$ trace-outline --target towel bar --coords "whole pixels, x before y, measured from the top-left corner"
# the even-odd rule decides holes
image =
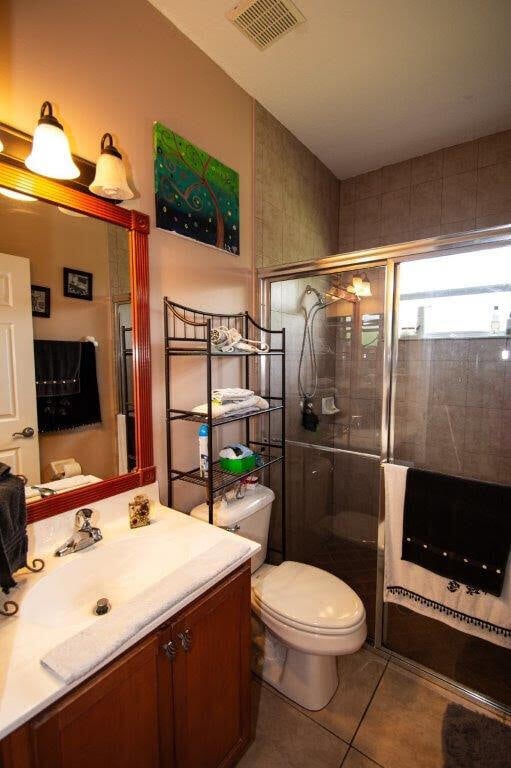
[[[8,617],[16,615],[19,610],[19,606],[17,602],[13,600],[8,600],[4,602],[0,608],[0,615]],[[44,560],[40,558],[33,558],[30,565],[23,566],[31,572],[36,573],[42,571],[45,566]]]

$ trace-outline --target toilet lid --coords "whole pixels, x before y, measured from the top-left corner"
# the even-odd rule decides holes
[[[321,629],[340,630],[356,625],[364,619],[365,609],[358,595],[345,583],[340,579],[327,572],[312,566],[292,561],[286,561],[274,568],[254,585],[254,593],[261,606],[267,606],[270,611],[288,621],[308,627],[315,627]]]

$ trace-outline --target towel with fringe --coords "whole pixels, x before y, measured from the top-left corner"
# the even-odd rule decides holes
[[[434,619],[440,620],[456,629],[507,648],[511,648],[511,568],[508,563],[501,595],[497,597],[471,586],[437,575],[414,563],[402,559],[402,544],[407,467],[393,464],[384,464],[385,493],[385,544],[384,601],[401,605]]]

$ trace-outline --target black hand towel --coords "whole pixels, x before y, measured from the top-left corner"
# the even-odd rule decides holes
[[[48,396],[57,396],[75,394],[80,391],[80,367],[82,346],[81,342],[76,342],[41,340],[34,340],[36,392],[37,397]]]
[[[79,389],[76,394],[37,397],[38,426],[40,434],[76,428],[101,422],[101,413],[96,371],[95,348],[93,342],[76,342],[80,348]],[[44,345],[59,345],[63,342],[45,341]],[[59,354],[59,349],[55,346],[55,355]]]
[[[26,565],[28,542],[26,531],[26,509],[24,483],[22,479],[10,473],[10,468],[4,464],[0,464],[0,586],[4,593],[8,593],[10,589],[16,585],[12,575],[16,570]]]
[[[409,469],[407,475],[404,511],[402,559],[415,563],[435,573],[497,596],[501,594],[507,561],[511,544],[511,487],[444,475],[417,469]]]

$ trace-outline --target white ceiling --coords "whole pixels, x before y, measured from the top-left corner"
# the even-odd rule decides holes
[[[261,53],[225,16],[236,0],[151,0],[152,4],[287,127],[341,179],[457,143],[511,127],[511,0],[295,0],[308,21]]]

